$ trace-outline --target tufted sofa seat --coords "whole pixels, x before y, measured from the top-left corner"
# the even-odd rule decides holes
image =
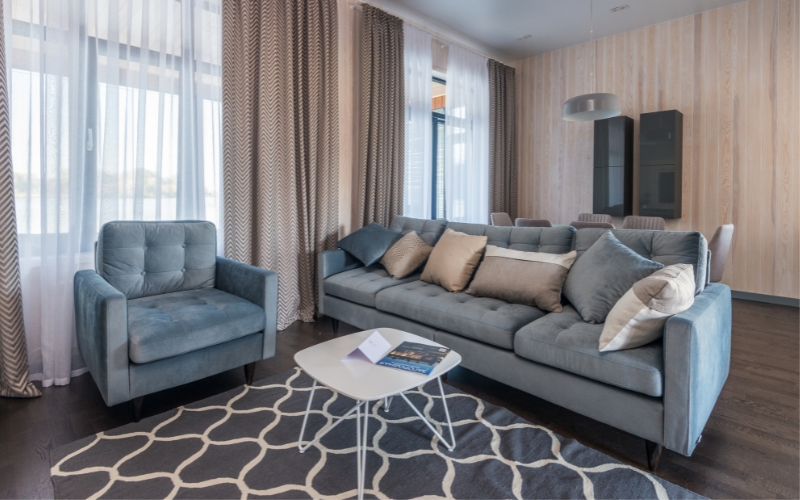
[[[379,263],[371,266],[358,268],[339,273],[324,280],[323,287],[324,293],[370,307],[376,307],[376,295],[383,290],[402,284],[420,280],[421,273],[417,272],[400,280],[394,280]]]
[[[412,282],[398,285],[382,291],[376,295],[376,305],[377,309],[502,348],[510,350],[514,348],[514,333],[525,325],[544,316],[545,312],[537,308],[519,304],[514,304],[493,298],[477,297],[464,293],[452,293],[437,285],[417,280]]]

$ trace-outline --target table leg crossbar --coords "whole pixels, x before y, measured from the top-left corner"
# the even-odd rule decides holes
[[[330,431],[349,416],[355,411],[358,411],[357,422],[360,422],[360,407],[365,403],[362,401],[358,402],[357,404],[341,417],[331,424],[330,424],[319,433],[316,438],[304,446],[302,445],[305,430],[316,387],[316,381],[314,381],[307,406],[303,422],[300,433],[300,437],[298,443],[298,448],[300,453],[304,453],[307,449],[315,444]]]

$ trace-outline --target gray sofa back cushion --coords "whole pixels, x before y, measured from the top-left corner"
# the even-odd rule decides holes
[[[447,225],[448,221],[443,219],[435,220],[419,219],[402,216],[395,216],[388,229],[404,234],[404,235],[412,231],[416,231],[424,242],[431,246],[435,246],[441,236],[444,232]]]
[[[104,224],[100,229],[96,250],[96,271],[109,283],[129,299],[215,286],[216,246],[216,229],[212,223],[203,221],[148,222],[134,221],[114,221]]]
[[[472,235],[484,235],[488,237],[487,245],[491,245],[515,250],[559,254],[566,253],[572,250],[573,239],[576,229],[570,226],[561,226],[548,228],[538,227],[509,227],[467,223],[449,222],[446,228]]]
[[[704,289],[707,282],[707,265],[708,256],[706,239],[701,233],[697,232],[616,229],[611,231],[618,240],[632,250],[643,257],[666,266],[679,263],[689,264],[693,265],[695,275],[696,287],[695,293],[699,293]],[[581,258],[582,254],[609,229],[586,228],[577,232],[574,248],[577,252],[577,261]]]

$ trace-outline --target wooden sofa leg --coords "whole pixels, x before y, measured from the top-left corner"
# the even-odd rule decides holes
[[[657,469],[662,450],[663,448],[661,444],[657,444],[649,440],[645,440],[647,458],[648,462],[648,467],[651,472],[653,472]]]
[[[331,318],[332,329],[333,331],[334,336],[338,335],[339,324],[339,320],[337,319]]]
[[[257,363],[253,362],[245,365],[244,366],[246,381],[246,385],[252,385],[253,380],[255,372],[256,364]]]
[[[133,398],[132,402],[133,416],[134,422],[139,422],[141,418],[141,412],[144,396]]]

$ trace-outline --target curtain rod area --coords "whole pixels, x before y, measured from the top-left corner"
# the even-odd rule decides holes
[[[497,58],[497,57],[486,54],[451,38],[417,22],[391,12],[389,12],[385,9],[373,4],[374,3],[364,0],[356,0],[355,5],[350,6],[351,10],[366,4],[383,11],[402,20],[406,23],[431,34],[436,39],[449,44],[457,45],[462,48],[486,58],[496,60],[506,65],[510,64],[508,63]]]

